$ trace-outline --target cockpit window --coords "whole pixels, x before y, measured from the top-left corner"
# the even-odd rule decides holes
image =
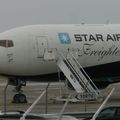
[[[13,47],[14,45],[12,40],[0,40],[0,46],[8,48],[9,47]]]

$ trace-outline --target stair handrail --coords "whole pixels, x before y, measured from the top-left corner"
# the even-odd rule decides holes
[[[89,92],[89,89],[87,88],[85,83],[81,80],[82,78],[77,74],[75,69],[73,69],[73,66],[69,63],[68,59],[64,56],[62,52],[58,52],[58,53],[62,58],[63,59],[67,62],[69,66],[74,72],[77,77],[78,77],[79,81],[77,81],[81,83],[83,88],[85,89],[86,89],[87,92]],[[83,87],[83,86],[84,86],[85,87]]]
[[[73,61],[72,55],[71,57],[69,53],[69,57],[68,60],[70,63],[74,68],[78,75],[81,77],[82,74],[83,79],[82,79],[84,84],[84,88],[87,88],[88,93],[92,93],[92,92],[96,94],[97,96],[98,94],[95,89],[94,87],[93,89],[93,85],[91,85],[89,80],[88,79],[86,75],[85,77],[85,74],[80,67],[80,65],[79,67],[74,59]],[[78,74],[81,73],[81,75]],[[88,86],[89,86],[89,87],[88,88]]]
[[[99,94],[101,92],[99,90],[92,80],[88,75],[80,64],[76,59],[72,53],[71,52],[67,53],[69,54],[73,57],[75,62],[76,62],[79,67],[80,65],[80,67],[85,75],[85,77],[86,75],[88,79],[92,84],[95,89],[95,91],[96,89]]]

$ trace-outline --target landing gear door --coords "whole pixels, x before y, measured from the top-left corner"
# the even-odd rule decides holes
[[[36,38],[37,52],[37,58],[44,58],[45,51],[48,47],[48,43],[47,38],[46,36],[37,36]]]

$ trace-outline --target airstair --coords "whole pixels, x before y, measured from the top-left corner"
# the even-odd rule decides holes
[[[77,93],[77,99],[81,100],[82,99],[97,99],[99,95],[99,90],[87,74],[82,67],[78,61],[74,56],[72,52],[68,52],[67,56],[66,54],[65,56],[64,53],[60,52],[56,55],[58,55],[57,64],[61,71],[63,72],[67,79],[71,84]]]

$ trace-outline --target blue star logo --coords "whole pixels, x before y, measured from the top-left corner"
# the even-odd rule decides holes
[[[58,33],[59,39],[61,44],[71,44],[71,41],[68,33]]]

